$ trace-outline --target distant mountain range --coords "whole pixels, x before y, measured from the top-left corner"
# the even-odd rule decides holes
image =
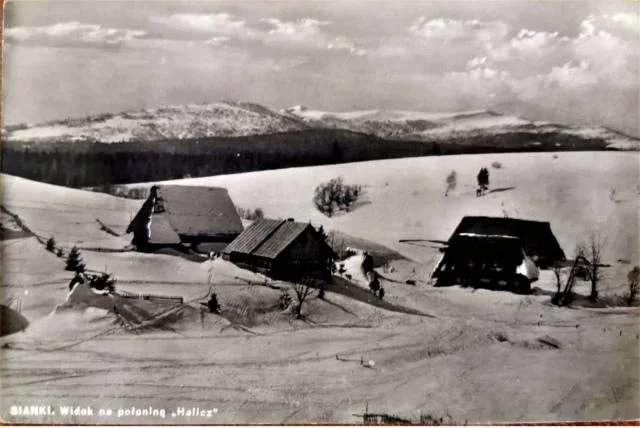
[[[83,118],[58,120],[32,126],[24,124],[4,127],[2,131],[5,141],[20,143],[56,143],[69,142],[114,143],[188,140],[218,137],[243,137],[318,130],[343,130],[372,136],[380,139],[440,143],[485,140],[492,137],[503,139],[509,135],[527,135],[518,149],[535,148],[537,133],[548,142],[549,136],[555,134],[561,139],[569,137],[587,142],[597,140],[606,148],[627,149],[637,150],[640,146],[640,140],[604,127],[565,126],[548,122],[532,121],[516,116],[505,115],[489,110],[483,110],[443,113],[431,113],[396,110],[371,110],[334,113],[309,109],[303,106],[299,106],[278,110],[247,102],[221,102],[205,104],[193,104],[91,116]]]

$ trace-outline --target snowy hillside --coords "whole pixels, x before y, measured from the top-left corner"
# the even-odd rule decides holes
[[[7,130],[7,139],[14,141],[95,141],[104,142],[151,141],[169,139],[182,139],[221,136],[241,136],[301,130],[308,127],[301,120],[279,114],[274,111],[256,104],[242,103],[220,102],[221,103],[180,105],[161,108],[92,116],[80,119],[67,119],[29,127],[23,129]]]
[[[421,422],[427,414],[451,424],[485,424],[489,421],[526,422],[639,419],[638,325],[640,307],[620,302],[626,292],[627,272],[640,261],[638,215],[640,191],[637,153],[595,151],[434,156],[266,171],[177,180],[173,184],[227,187],[236,206],[248,209],[262,208],[267,218],[289,217],[360,239],[355,248],[368,249],[368,241],[397,251],[410,259],[393,259],[378,270],[385,293],[384,301],[337,276],[323,298],[311,291],[302,309],[305,319],[294,319],[279,306],[283,293],[295,296],[292,284],[267,280],[220,259],[205,262],[168,249],[151,254],[125,250],[132,236],[123,233],[142,202],[1,175],[4,208],[44,239],[52,236],[63,252],[77,244],[87,268],[111,273],[117,279],[116,292],[182,297],[185,303],[175,312],[151,312],[151,300],[131,299],[111,311],[70,303],[68,284],[75,273],[64,270],[66,262],[33,237],[0,240],[4,296],[15,302],[30,323],[26,331],[2,338],[3,396],[20,397],[25,406],[39,406],[44,393],[51,403],[116,409],[171,409],[221,403],[215,419],[176,417],[183,424],[294,423],[356,424],[366,409]],[[508,216],[549,222],[561,246],[570,258],[577,242],[594,230],[606,236],[598,304],[586,304],[590,283],[579,280],[573,288],[575,299],[571,309],[550,304],[557,286],[553,271],[543,270],[530,296],[483,288],[435,287],[428,283],[429,274],[442,253],[431,240],[446,240],[464,215]],[[364,187],[364,201],[349,212],[326,217],[316,210],[311,199],[316,185],[337,176]],[[0,401],[0,417],[14,423],[109,424],[113,416],[10,415],[11,400]],[[482,166],[490,167],[490,189],[484,197],[475,196],[476,172]],[[200,310],[210,292],[215,292],[223,308],[219,315]],[[168,424],[163,416],[140,418],[125,415],[117,422]],[[158,323],[154,327],[131,329],[126,313]],[[457,170],[457,186],[445,196],[446,176]],[[149,188],[151,182],[128,186]]]

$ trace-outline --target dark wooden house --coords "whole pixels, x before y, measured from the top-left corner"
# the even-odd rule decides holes
[[[169,185],[151,186],[150,194],[139,211],[128,226],[127,233],[133,233],[133,244],[144,251],[160,247],[175,246],[188,246],[203,252],[220,251],[236,238],[243,230],[243,226],[226,188]]]
[[[337,256],[319,233],[308,223],[301,223],[289,220],[258,219],[249,226],[230,244],[223,251],[223,257],[241,267],[260,272],[274,278],[294,280],[308,277],[329,280],[331,275],[331,263]]]
[[[507,218],[477,217],[464,217],[448,241],[443,256],[432,273],[432,277],[440,284],[457,284],[490,285],[510,288],[524,292],[530,291],[530,283],[538,279],[538,266],[544,267],[566,258],[551,230],[549,223]]]
[[[565,260],[565,255],[552,231],[549,222],[544,222],[512,218],[496,217],[466,216],[461,221],[449,239],[450,245],[458,236],[472,236],[515,237],[519,239],[526,255],[533,259],[539,267],[547,267],[558,261]]]

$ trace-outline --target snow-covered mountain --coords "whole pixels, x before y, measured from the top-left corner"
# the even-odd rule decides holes
[[[382,138],[425,141],[436,141],[454,138],[495,135],[517,132],[538,133],[543,134],[554,133],[577,136],[587,139],[604,139],[610,147],[625,149],[640,149],[640,140],[603,127],[597,126],[592,127],[560,125],[544,121],[532,121],[516,116],[504,115],[491,110],[477,110],[442,113],[432,113],[398,110],[369,110],[345,112],[329,112],[308,109],[304,106],[298,105],[281,111],[282,113],[298,118],[315,127],[322,126],[347,129],[372,134]]]
[[[135,141],[151,141],[171,139],[184,139],[223,136],[241,136],[303,130],[309,127],[305,122],[292,116],[284,115],[260,105],[251,103],[220,102],[218,103],[179,105],[160,108],[91,116],[85,118],[58,120],[39,125],[14,127],[3,130],[7,140],[40,142],[55,141],[92,141],[108,143]]]
[[[14,126],[3,129],[4,138],[9,141],[32,142],[84,141],[110,143],[133,141],[152,141],[189,139],[209,137],[234,137],[318,129],[339,129],[368,134],[387,140],[426,141],[443,141],[479,137],[487,137],[526,132],[530,140],[535,140],[535,134],[579,137],[584,140],[604,140],[607,146],[626,149],[640,149],[639,140],[603,127],[568,126],[538,121],[531,121],[517,116],[505,115],[489,110],[480,110],[440,113],[433,113],[399,110],[367,110],[344,112],[331,112],[309,109],[300,105],[278,111],[254,103],[242,102],[220,102],[205,104],[192,104],[92,116],[84,118],[59,120],[32,126]],[[535,145],[535,141],[528,141],[528,145]]]

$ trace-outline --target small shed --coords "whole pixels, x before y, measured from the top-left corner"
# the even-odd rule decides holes
[[[544,222],[512,218],[496,217],[466,216],[461,221],[449,239],[448,244],[454,243],[457,237],[464,236],[470,237],[474,236],[511,237],[518,238],[526,255],[535,261],[538,266],[545,267],[550,266],[557,261],[565,260],[565,255],[552,231],[549,222]]]
[[[304,277],[311,277],[326,280],[330,279],[332,259],[337,258],[336,254],[311,224],[296,222],[292,219],[282,220],[266,219],[262,218],[255,221],[250,225],[232,242],[223,251],[223,258],[232,262],[238,266],[263,273],[273,278],[290,279],[294,280]]]
[[[188,245],[203,251],[220,251],[243,231],[242,223],[234,205],[226,189],[217,187],[182,186],[174,185],[151,186],[149,195],[136,215],[128,226],[127,233],[133,233],[133,244],[144,250],[160,247]]]

